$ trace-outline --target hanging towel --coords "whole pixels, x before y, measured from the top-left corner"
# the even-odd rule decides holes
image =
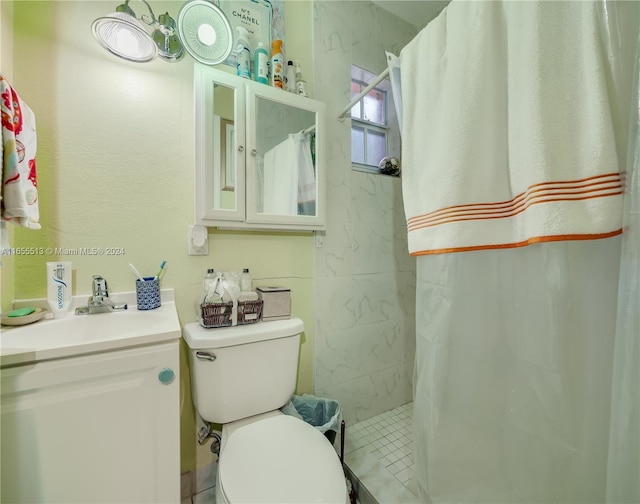
[[[315,173],[311,153],[310,140],[311,136],[308,134],[298,133],[290,136],[290,139],[294,142],[294,146],[296,154],[298,170],[298,204],[303,208],[315,202],[316,198],[316,186]]]
[[[2,219],[27,228],[40,229],[39,219],[38,198],[36,175],[36,150],[37,146],[35,116],[31,109],[23,102],[15,91],[0,74],[0,107],[2,127],[1,131],[2,137],[1,152],[2,156],[2,176],[1,213]]]
[[[607,87],[608,62],[600,40],[596,2],[470,2],[454,0],[400,52],[403,103],[403,190],[408,229],[409,250],[412,255],[521,246],[540,241],[601,238],[621,233],[622,186]]]
[[[263,211],[268,214],[285,215],[297,215],[298,169],[295,156],[294,143],[288,138],[265,153],[263,162],[264,178],[264,194]]]
[[[288,135],[287,139],[265,153],[263,163],[263,177],[264,196],[263,209],[264,213],[283,215],[298,215],[298,204],[303,206],[315,201],[316,186],[308,134],[297,133]]]

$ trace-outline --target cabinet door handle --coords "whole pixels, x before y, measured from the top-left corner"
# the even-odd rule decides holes
[[[174,381],[175,377],[175,375],[174,371],[170,368],[164,368],[159,372],[158,377],[159,380],[162,384],[167,385]]]
[[[244,146],[243,145],[239,145],[238,147],[238,151],[241,152],[245,151],[244,150]]]
[[[211,361],[215,361],[217,357],[216,356],[215,354],[208,352],[196,351],[196,356],[198,359]]]
[[[252,149],[251,151],[251,155],[255,157],[257,155],[257,151],[256,149]]]

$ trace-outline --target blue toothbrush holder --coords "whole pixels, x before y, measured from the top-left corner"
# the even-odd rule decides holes
[[[159,279],[155,277],[144,277],[144,281],[137,279],[136,282],[136,292],[137,310],[151,310],[160,307],[161,303]]]

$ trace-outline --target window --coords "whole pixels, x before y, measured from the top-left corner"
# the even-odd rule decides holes
[[[361,101],[354,105],[351,110],[352,127],[351,125],[352,168],[356,170],[379,173],[378,164],[386,155],[393,155],[399,158],[399,134],[391,92],[391,85],[389,79],[385,79],[366,94]],[[352,64],[351,81],[351,98],[355,97],[375,79],[376,75]]]

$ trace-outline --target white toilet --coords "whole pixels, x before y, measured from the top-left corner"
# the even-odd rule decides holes
[[[344,475],[337,453],[325,436],[312,426],[297,418],[281,414],[279,410],[291,397],[295,390],[298,362],[300,336],[304,328],[300,319],[289,319],[226,328],[206,329],[197,323],[185,324],[183,336],[190,349],[189,355],[194,405],[203,420],[223,425],[216,491],[217,503],[327,503],[344,504],[349,502]]]

